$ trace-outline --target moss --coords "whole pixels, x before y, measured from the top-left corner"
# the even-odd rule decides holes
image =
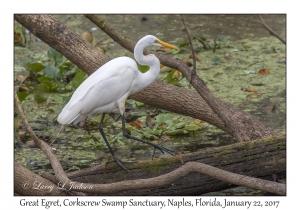
[[[250,141],[249,143],[249,147],[247,148],[252,149],[256,146],[254,145],[256,145],[254,141]]]
[[[228,146],[221,151],[222,152],[216,153],[212,156],[216,158],[217,158],[221,156],[227,157],[225,156],[227,155],[235,152],[236,150],[230,146]]]
[[[146,173],[150,173],[148,172],[154,173],[158,173],[163,170],[165,171],[165,170],[167,166],[179,161],[178,158],[174,157],[169,157],[167,158],[162,158],[154,159],[151,161],[147,161],[150,164],[147,164],[145,163],[146,161],[144,163],[142,161],[141,167],[142,171]]]

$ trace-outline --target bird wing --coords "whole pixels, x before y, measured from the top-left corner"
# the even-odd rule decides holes
[[[73,101],[76,103],[76,101],[80,101],[91,89],[103,81],[108,80],[111,78],[117,77],[121,75],[122,69],[126,71],[127,68],[133,70],[137,66],[135,61],[128,57],[121,57],[114,59],[109,62],[105,64],[97,70],[84,81],[76,90],[73,94],[71,100],[70,98],[70,102]],[[126,73],[125,71],[123,74]]]
[[[72,97],[68,103],[64,108],[58,117],[58,121],[63,124],[70,123],[74,121],[78,117],[82,114],[86,116],[90,114],[107,112],[111,110],[115,105],[117,100],[118,100],[124,95],[131,90],[131,87],[134,82],[138,70],[135,61],[130,58],[124,57],[120,57],[109,62],[96,71],[90,76],[77,88]]]

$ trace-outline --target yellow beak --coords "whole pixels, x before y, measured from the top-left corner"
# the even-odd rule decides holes
[[[164,42],[160,40],[157,40],[155,41],[165,47],[177,50],[178,50],[180,49],[175,46],[168,43]]]

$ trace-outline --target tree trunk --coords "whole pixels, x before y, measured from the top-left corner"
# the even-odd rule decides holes
[[[189,116],[200,119],[218,127],[233,136],[239,141],[259,139],[276,135],[276,132],[249,114],[239,108],[218,99],[215,99],[219,107],[225,107],[227,117],[230,117],[230,127],[227,121],[227,126],[219,116],[208,105],[199,94],[192,91],[166,84],[157,80],[149,87],[142,91],[129,97],[134,99],[153,106],[180,114]],[[15,20],[31,31],[32,33],[58,51],[80,68],[84,70],[87,74],[91,74],[105,63],[109,61],[109,58],[95,48],[88,42],[84,40],[78,35],[70,30],[50,15],[15,15]],[[163,63],[171,63],[169,57],[167,58],[163,55],[157,55]],[[247,136],[244,140],[241,136],[237,135],[237,130]],[[231,128],[240,128],[235,130]]]
[[[281,136],[265,139],[257,140],[249,142],[237,143],[232,145],[206,149],[203,149],[195,153],[186,154],[182,155],[182,159],[185,163],[191,161],[204,163],[228,171],[235,173],[269,180],[273,180],[273,175],[281,179],[286,177],[286,137],[282,134]],[[74,181],[89,183],[96,183],[100,184],[107,183],[113,183],[125,180],[145,179],[165,174],[183,165],[180,160],[173,157],[145,161],[141,161],[136,164],[127,164],[126,166],[130,171],[130,173],[122,176],[117,172],[120,170],[117,164],[113,163],[105,167],[101,166],[97,166],[74,172],[68,173],[68,177]],[[170,196],[185,195],[199,195],[228,188],[233,187],[231,184],[217,180],[210,176],[193,173],[175,182],[171,185],[153,189],[145,189],[124,191],[113,195],[166,195]]]

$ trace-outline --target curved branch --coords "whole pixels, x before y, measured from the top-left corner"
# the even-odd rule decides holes
[[[52,148],[45,142],[40,140],[35,134],[28,122],[26,118],[18,97],[16,91],[14,94],[15,102],[23,122],[27,130],[34,142],[35,146],[42,150],[49,160],[56,176],[59,186],[67,191],[71,190],[89,193],[96,193],[111,194],[126,190],[134,190],[138,189],[159,187],[171,184],[175,181],[180,179],[192,173],[202,173],[213,177],[217,179],[237,185],[241,185],[281,195],[285,195],[286,191],[286,186],[283,184],[245,176],[243,175],[236,174],[201,163],[195,162],[189,162],[182,166],[166,174],[157,177],[146,179],[141,179],[124,181],[108,184],[85,184],[72,181],[67,177],[61,165]],[[177,157],[169,157],[175,159]],[[126,173],[122,171],[121,173]]]
[[[59,196],[67,195],[65,191],[58,189],[55,184],[54,184],[48,180],[38,175],[26,168],[19,164],[15,162],[14,165],[14,193],[17,193],[18,195],[37,196],[54,196],[61,195]],[[42,183],[43,186],[48,186],[45,188],[39,188],[39,185]]]

